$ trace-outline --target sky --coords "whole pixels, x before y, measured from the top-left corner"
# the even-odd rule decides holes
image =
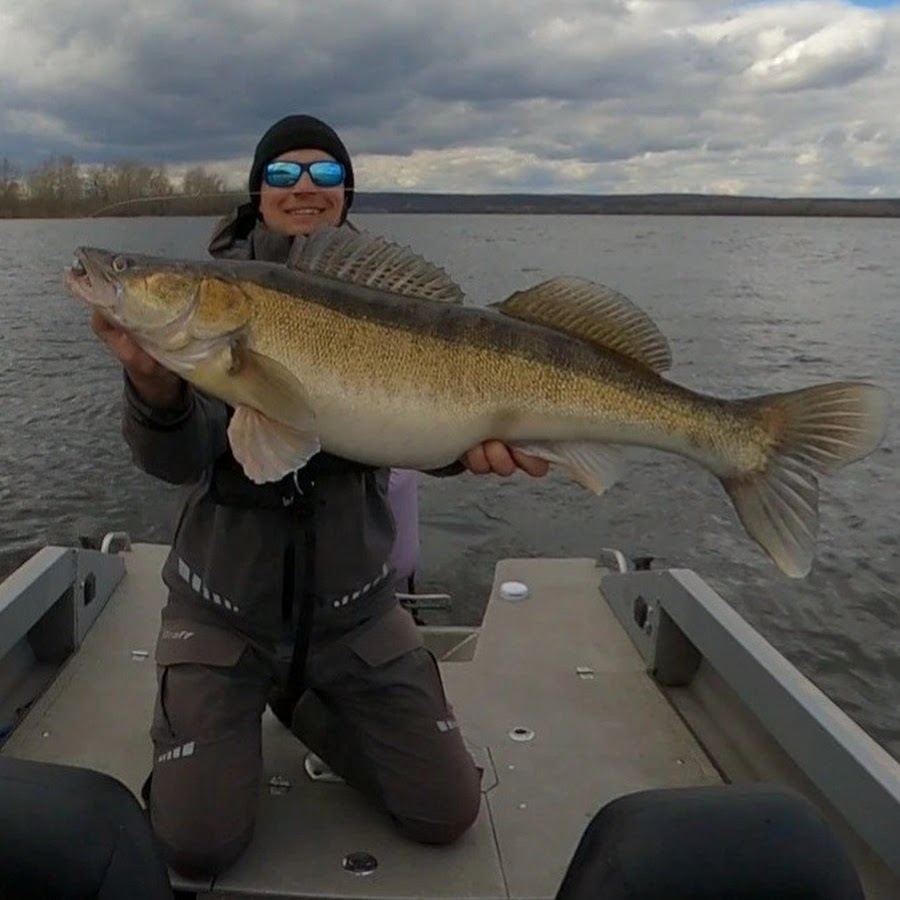
[[[273,121],[291,112],[313,112],[335,126],[350,149],[360,190],[576,193],[695,192],[782,196],[900,197],[900,0],[390,0],[219,0],[214,4],[167,0],[0,0],[0,154],[27,169],[52,156],[71,155],[84,165],[126,159],[166,165],[172,176],[201,163],[236,188],[244,185],[256,141]]]

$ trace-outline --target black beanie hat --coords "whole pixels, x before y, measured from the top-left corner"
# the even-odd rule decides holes
[[[269,128],[257,144],[248,182],[252,205],[258,209],[259,195],[265,165],[285,152],[301,149],[318,149],[327,152],[345,167],[345,215],[353,201],[354,174],[349,154],[339,136],[329,125],[313,116],[304,114],[285,116]]]

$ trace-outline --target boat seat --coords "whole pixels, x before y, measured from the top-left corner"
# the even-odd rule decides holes
[[[584,833],[560,887],[556,900],[755,900],[770,897],[780,900],[864,900],[862,885],[848,853],[834,831],[815,806],[801,796],[774,785],[760,784],[748,786],[729,785],[642,791],[612,801],[596,815]]]
[[[122,783],[105,774],[81,768],[5,757],[0,757],[0,896],[7,900],[79,897],[116,898],[135,900],[171,900],[172,892],[167,869],[158,851],[145,811]]]

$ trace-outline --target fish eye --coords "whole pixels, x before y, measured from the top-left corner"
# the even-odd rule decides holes
[[[118,273],[124,272],[128,266],[128,260],[123,256],[116,256],[112,261],[112,270]]]

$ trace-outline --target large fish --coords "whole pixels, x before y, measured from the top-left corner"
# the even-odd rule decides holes
[[[319,449],[367,464],[425,469],[448,465],[480,442],[494,438],[565,467],[580,484],[599,495],[620,477],[622,445],[639,445],[676,453],[700,463],[720,478],[747,530],[788,576],[803,577],[812,566],[818,521],[818,478],[870,453],[883,438],[890,401],[884,389],[866,383],[837,383],[733,401],[696,393],[660,377],[672,361],[666,340],[651,320],[625,297],[606,287],[575,278],[553,278],[486,308],[464,307],[461,292],[443,270],[383,239],[342,229],[325,229],[296,242],[286,266],[261,262],[168,260],[81,247],[65,279],[73,293],[94,305],[160,363],[235,409],[227,434],[234,454],[254,482],[273,481],[304,465]]]

